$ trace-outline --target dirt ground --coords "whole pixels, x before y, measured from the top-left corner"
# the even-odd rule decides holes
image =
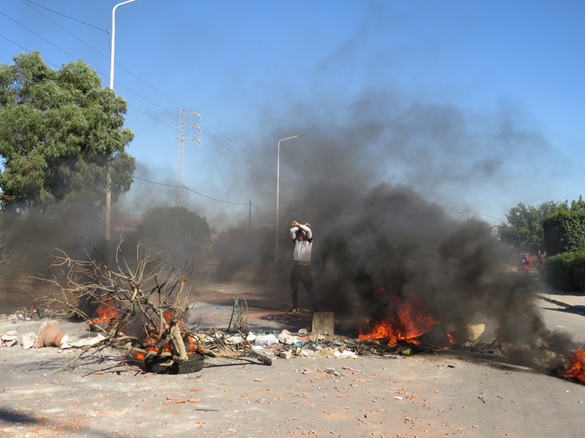
[[[53,347],[27,349],[17,346],[0,348],[0,435],[14,437],[144,437],[195,436],[256,437],[260,435],[328,437],[527,437],[548,436],[583,437],[585,429],[584,386],[540,371],[509,364],[496,357],[451,351],[412,355],[332,355],[332,351],[282,358],[275,354],[278,346],[265,346],[263,353],[274,358],[270,367],[253,358],[205,358],[203,370],[194,373],[173,375],[147,373],[115,349],[79,358],[71,369],[66,366],[79,354],[79,349],[60,349]],[[285,328],[295,335],[312,326],[308,312],[293,317],[278,309],[256,308],[253,296],[249,295],[249,324],[256,334],[279,333]],[[191,316],[204,326],[213,323],[221,328],[227,326],[233,311],[231,291],[222,290],[194,304]],[[23,335],[37,332],[42,320],[17,320],[5,316],[0,322],[0,335],[13,332],[20,341]],[[94,336],[85,323],[61,319],[58,326],[74,341]]]

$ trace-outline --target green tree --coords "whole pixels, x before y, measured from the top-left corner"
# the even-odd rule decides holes
[[[111,192],[113,201],[130,189],[136,161],[125,150],[134,137],[132,131],[124,126],[124,116],[127,106],[125,101],[108,88],[102,88],[98,74],[82,61],[65,64],[58,71],[47,67],[38,52],[15,56],[13,65],[0,64],[0,157],[2,161],[0,168],[0,209],[16,205],[28,208],[40,207],[45,211],[52,205],[64,201],[83,199],[91,206],[105,201],[108,172],[111,176]]]
[[[584,250],[578,251],[565,252],[554,255],[548,259],[546,271],[546,280],[549,285],[556,289],[568,292],[579,291],[584,291],[585,277],[585,263]]]
[[[143,222],[140,228],[140,239],[151,249],[161,253],[163,257],[170,261],[181,265],[189,263],[198,271],[202,270],[209,260],[211,252],[211,241],[212,229],[205,218],[183,207],[156,207],[145,212],[143,216]]]
[[[569,205],[567,201],[563,204],[561,204],[559,209],[544,220],[543,224],[544,232],[544,246],[550,256],[567,252],[584,252],[585,230],[585,208],[584,201],[580,195],[579,201],[572,201]]]
[[[560,204],[552,201],[542,203],[539,207],[530,206],[520,203],[516,206],[512,208],[506,216],[508,223],[503,223],[497,227],[497,235],[501,240],[518,248],[526,250],[535,251],[541,250],[544,245],[543,221],[549,216],[560,209]]]
[[[578,200],[572,200],[570,203],[567,199],[564,203],[558,203],[558,208],[556,212],[569,213],[584,213],[585,209],[585,201],[581,195]]]

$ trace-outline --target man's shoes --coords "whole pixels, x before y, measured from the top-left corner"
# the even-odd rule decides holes
[[[293,308],[287,312],[292,314],[296,313],[300,313],[300,309],[298,308]]]

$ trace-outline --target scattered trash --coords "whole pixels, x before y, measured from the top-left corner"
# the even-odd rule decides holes
[[[291,359],[292,357],[292,352],[289,350],[284,350],[279,353],[279,357],[285,359]]]
[[[0,338],[0,346],[5,347],[12,347],[12,346],[17,344],[18,343],[18,339],[15,331],[11,331],[9,332],[8,332]]]
[[[46,321],[41,324],[37,337],[36,348],[49,347],[53,346],[61,348],[62,344],[67,344],[68,340],[68,335],[63,332],[59,329],[59,325],[57,321]]]
[[[74,348],[79,348],[96,345],[105,339],[106,339],[106,337],[100,333],[93,337],[84,338],[76,341],[69,344],[69,347]]]
[[[279,334],[278,338],[279,342],[284,344],[287,345],[293,345],[298,341],[296,336],[293,336],[288,330],[284,330]]]
[[[334,354],[335,357],[340,358],[357,358],[358,356],[359,355],[355,352],[347,350],[345,350],[341,352],[340,351],[336,351]]]
[[[22,336],[22,348],[25,349],[29,349],[35,347],[37,340],[37,335],[33,333],[27,333]]]
[[[227,344],[236,345],[240,344],[244,342],[244,339],[239,335],[234,335],[236,336],[231,336],[226,339]]]
[[[278,343],[279,339],[273,334],[269,334],[267,335],[257,336],[254,341],[255,345],[262,345],[271,346]]]

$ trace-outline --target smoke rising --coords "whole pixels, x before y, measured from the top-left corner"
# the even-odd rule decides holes
[[[290,221],[311,222],[314,233],[313,274],[320,310],[335,312],[339,317],[359,321],[380,317],[393,309],[381,307],[374,293],[379,286],[422,303],[426,311],[447,326],[460,327],[466,324],[490,322],[503,341],[533,345],[540,339],[550,337],[533,299],[538,285],[510,270],[518,262],[516,252],[495,239],[491,225],[478,219],[461,219],[453,215],[466,207],[494,201],[491,197],[500,190],[515,192],[528,175],[540,176],[530,157],[551,152],[548,143],[515,112],[504,108],[478,115],[449,104],[408,98],[395,90],[364,91],[360,96],[321,96],[319,92],[277,113],[267,110],[260,112],[265,115],[249,144],[254,161],[232,167],[230,172],[223,172],[230,199],[253,199],[261,207],[252,220],[254,242],[244,238],[233,239],[218,249],[224,279],[247,263],[264,264],[267,286],[266,304],[288,299],[292,247],[288,235]],[[160,194],[151,186],[144,186],[131,203],[116,206],[118,217],[129,217],[119,208],[130,208],[133,219],[147,208],[169,204],[175,193],[168,189]],[[276,140],[301,132],[305,135],[282,145],[280,167],[279,263],[273,263]],[[185,206],[208,218],[211,226],[239,236],[249,227],[246,219],[210,217],[204,207],[193,208],[187,201]],[[160,180],[160,173],[151,179]]]
[[[292,248],[288,234],[290,221],[311,222],[314,234],[312,270],[321,311],[332,311],[344,321],[362,321],[376,319],[394,310],[378,303],[375,291],[380,287],[421,302],[425,310],[447,327],[456,328],[478,323],[489,323],[500,341],[529,346],[530,354],[536,354],[539,342],[552,343],[556,335],[547,330],[535,301],[539,284],[517,272],[518,255],[514,249],[499,242],[490,224],[478,219],[468,219],[454,213],[469,205],[482,205],[483,195],[507,188],[515,192],[527,174],[538,174],[538,170],[526,152],[529,146],[546,155],[551,149],[538,130],[527,126],[521,115],[505,107],[483,114],[466,112],[453,105],[410,100],[393,91],[367,92],[356,98],[319,101],[319,92],[314,97],[318,110],[308,103],[295,103],[289,114],[287,128],[266,136],[276,140],[301,131],[304,136],[281,145],[279,264],[266,265],[270,284],[267,302],[276,297],[286,300],[289,295],[288,279]],[[246,175],[236,175],[240,182],[249,181],[253,191],[260,199],[274,199],[274,178],[275,156],[264,150]],[[270,214],[259,219],[261,223],[275,223]],[[263,125],[278,126],[271,116]],[[265,250],[269,253],[274,242],[267,240]]]

